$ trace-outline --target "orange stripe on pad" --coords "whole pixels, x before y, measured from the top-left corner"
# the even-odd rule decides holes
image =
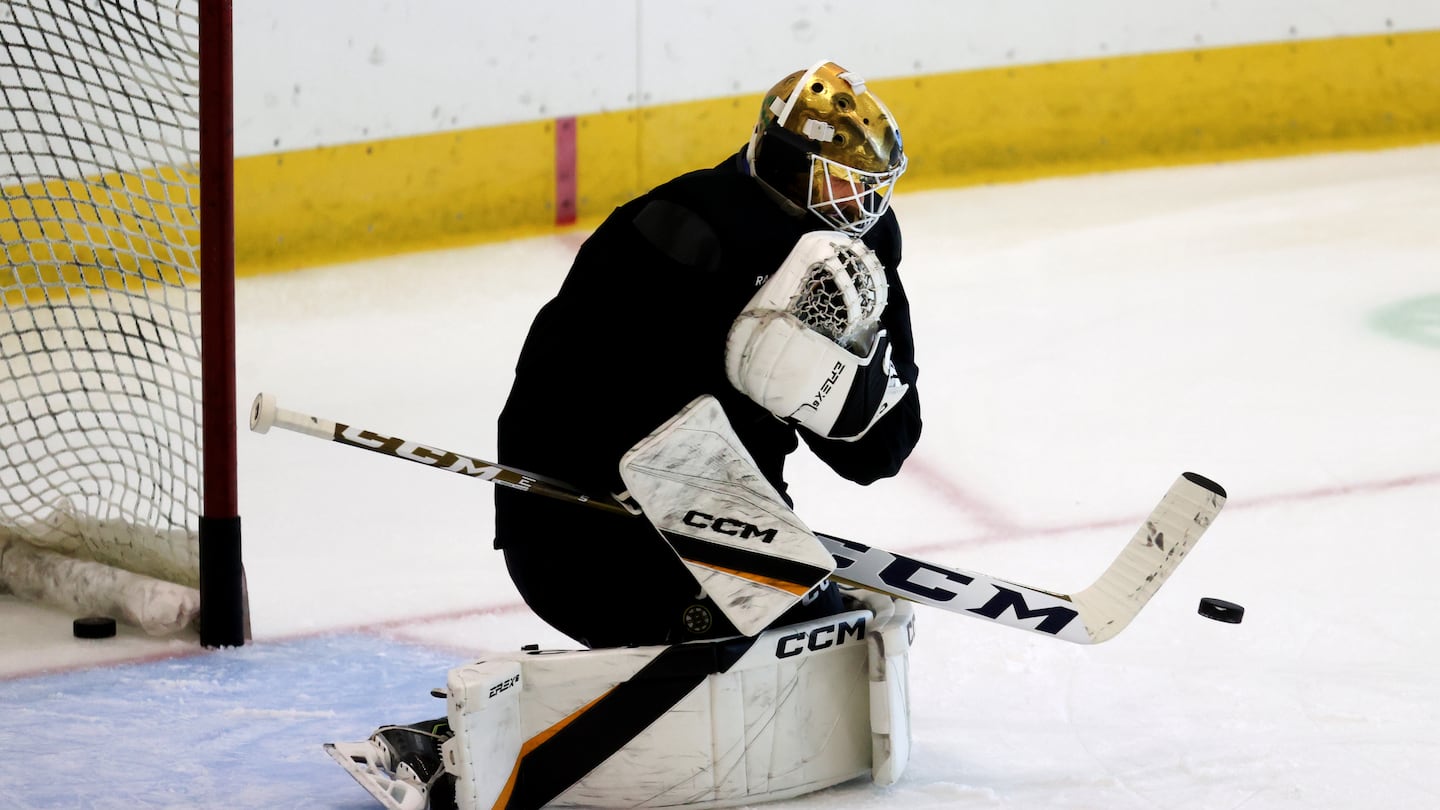
[[[507,807],[517,779],[521,764],[527,756],[602,701],[615,690],[611,688],[579,709],[525,742],[517,758],[510,775],[494,806],[495,810],[500,810]]]
[[[695,565],[750,581],[798,596],[802,596],[810,590],[813,586],[767,577],[753,573],[702,562],[686,558],[687,563]]]

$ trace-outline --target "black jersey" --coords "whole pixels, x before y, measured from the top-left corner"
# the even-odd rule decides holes
[[[501,463],[571,483],[597,496],[622,491],[619,462],[625,452],[702,393],[715,396],[759,469],[783,495],[783,462],[803,437],[814,453],[843,477],[863,484],[895,474],[918,440],[921,424],[909,304],[896,272],[900,259],[900,230],[891,211],[863,237],[885,267],[890,291],[882,322],[888,330],[896,372],[912,389],[857,442],[828,440],[782,421],[732,387],[725,374],[725,345],[730,326],[761,284],[778,269],[803,233],[827,228],[817,216],[787,213],[746,171],[742,152],[717,167],[685,174],[616,209],[582,245],[558,294],[538,312],[519,357],[513,387],[498,424],[498,459]],[[597,510],[496,488],[496,547],[570,545],[578,531],[591,543],[609,543],[636,532],[656,536],[646,521],[620,519]]]

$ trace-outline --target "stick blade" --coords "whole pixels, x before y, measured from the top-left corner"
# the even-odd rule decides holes
[[[1092,585],[1072,597],[1092,644],[1108,640],[1125,628],[1163,584],[1197,543],[1226,502],[1226,492],[1220,485],[1198,474],[1186,472],[1178,478],[1112,564]]]

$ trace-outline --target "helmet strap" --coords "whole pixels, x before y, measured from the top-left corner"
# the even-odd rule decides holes
[[[773,122],[759,137],[751,166],[752,173],[761,184],[788,205],[794,212],[805,213],[809,193],[808,189],[811,175],[811,158],[818,146],[816,142],[788,130]]]

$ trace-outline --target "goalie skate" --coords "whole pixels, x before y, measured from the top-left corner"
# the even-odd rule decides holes
[[[413,727],[395,726],[383,727],[364,742],[324,743],[324,750],[353,777],[364,789],[389,810],[426,810],[431,807],[454,807],[453,779],[446,773],[439,761],[439,735],[418,726]]]

